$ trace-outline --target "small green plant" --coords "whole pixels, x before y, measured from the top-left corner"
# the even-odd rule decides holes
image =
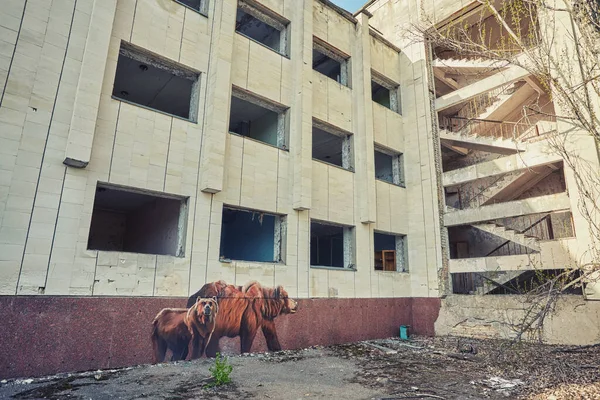
[[[211,373],[214,380],[209,386],[220,386],[231,382],[231,378],[230,375],[232,371],[233,367],[229,364],[226,357],[222,357],[220,353],[217,353],[214,365],[208,369]]]

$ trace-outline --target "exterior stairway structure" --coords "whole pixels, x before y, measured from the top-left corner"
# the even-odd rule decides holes
[[[447,206],[444,221],[447,228],[458,227],[469,232],[468,253],[450,259],[449,266],[453,279],[462,280],[467,276],[471,286],[465,292],[487,294],[499,287],[511,288],[505,285],[525,272],[534,269],[565,269],[572,258],[573,238],[548,236],[536,237],[529,225],[520,230],[507,227],[499,222],[531,215],[544,215],[550,225],[549,214],[570,212],[570,203],[566,188],[559,184],[564,180],[562,159],[552,152],[544,138],[556,131],[556,122],[539,118],[522,118],[524,111],[533,104],[539,104],[541,99],[549,98],[524,69],[478,59],[451,59],[436,59],[431,64],[436,84],[436,109],[438,113],[440,145],[446,150],[442,159],[444,171],[442,181],[447,193],[458,193],[458,201],[452,204],[447,197]],[[449,228],[449,240],[452,246],[456,241]]]

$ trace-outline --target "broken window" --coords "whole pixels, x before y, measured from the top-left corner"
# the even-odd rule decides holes
[[[188,199],[178,196],[98,183],[95,195],[91,224],[88,240],[88,249],[92,250],[115,251],[176,256],[183,257],[185,252],[185,237],[187,222],[187,207]]]
[[[114,98],[193,121],[197,122],[199,73],[181,65],[144,51],[128,43],[122,41],[118,60],[112,96]]]
[[[173,0],[192,9],[199,12],[204,15],[207,15],[208,7],[208,0]]]
[[[342,131],[322,121],[313,118],[313,129],[312,152],[313,159],[336,165],[348,170],[353,170],[353,155],[352,134],[348,132]]]
[[[382,180],[390,183],[404,187],[405,186],[403,166],[403,155],[386,149],[376,148],[375,151],[375,171],[376,179]]]
[[[349,86],[348,65],[349,56],[341,53],[321,40],[315,37],[313,48],[313,69],[318,72],[332,79],[345,86]]]
[[[375,270],[387,271],[408,272],[406,236],[402,235],[394,235],[375,232],[374,235],[375,262]]]
[[[242,89],[234,87],[232,93],[230,116],[229,131],[244,136],[275,146],[282,148],[286,148],[286,108],[259,96],[250,93]]]
[[[287,29],[289,22],[276,13],[257,2],[248,0],[239,0],[236,19],[236,31],[252,40],[262,44],[285,56],[288,56],[287,35]]]
[[[372,100],[377,103],[401,115],[401,108],[400,89],[399,85],[372,70],[371,90],[372,88]]]
[[[339,225],[311,221],[310,254],[311,266],[345,268],[354,269],[354,237],[353,228]]]
[[[285,226],[284,217],[256,211],[224,207],[223,209],[220,248],[220,260],[236,260],[260,262],[283,262],[282,254],[285,232]]]

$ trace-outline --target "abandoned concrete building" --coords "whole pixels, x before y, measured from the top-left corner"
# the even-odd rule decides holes
[[[503,316],[518,303],[508,288],[528,284],[539,269],[552,273],[578,265],[590,241],[587,221],[579,214],[572,175],[561,158],[545,148],[547,134],[559,134],[569,127],[544,115],[522,122],[519,111],[530,102],[544,103],[550,116],[555,107],[548,92],[525,70],[508,66],[493,69],[485,60],[460,58],[451,52],[407,39],[402,32],[428,13],[440,24],[473,11],[476,4],[468,0],[374,0],[353,15],[327,0],[9,0],[0,11],[0,289],[3,346],[0,350],[0,376],[6,377],[149,362],[149,325],[160,308],[184,306],[186,298],[206,283],[222,279],[237,286],[255,280],[266,286],[283,285],[289,296],[299,300],[299,314],[277,319],[283,345],[289,348],[395,335],[400,324],[409,325],[414,333],[510,335],[500,323],[477,323],[488,315]],[[548,340],[586,342],[596,339],[600,328],[599,288],[590,283],[570,298],[548,329]],[[600,166],[593,138],[582,138],[575,149]],[[25,339],[16,333],[34,331],[33,346],[18,356],[11,350]]]

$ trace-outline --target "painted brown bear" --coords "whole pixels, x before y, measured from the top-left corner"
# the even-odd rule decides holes
[[[215,298],[199,298],[188,308],[165,308],[158,313],[153,322],[153,328],[151,337],[155,363],[164,361],[167,350],[170,350],[172,354],[171,361],[185,360],[188,354],[190,342],[192,343],[192,357],[201,355],[204,350],[205,337],[209,340],[215,328],[216,318],[218,314],[218,304]]]
[[[188,304],[193,304],[198,297],[204,297],[217,296],[219,304],[219,313],[217,317],[215,329],[211,338],[207,340],[206,353],[207,357],[214,357],[219,350],[219,339],[224,336],[231,337],[240,336],[240,353],[245,353],[250,351],[257,332],[260,327],[265,337],[268,349],[272,351],[280,351],[281,347],[277,335],[274,320],[280,314],[294,314],[297,310],[297,303],[288,297],[287,292],[280,286],[273,288],[262,287],[258,282],[251,282],[242,287],[227,284],[223,280],[215,282],[208,283],[188,299]]]

